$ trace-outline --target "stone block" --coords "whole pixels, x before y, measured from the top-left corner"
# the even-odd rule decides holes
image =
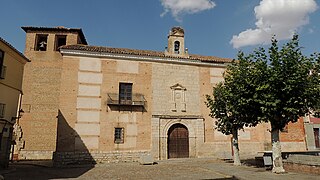
[[[100,124],[96,124],[80,123],[76,123],[75,126],[75,131],[80,135],[95,135],[99,136],[100,134]]]
[[[100,73],[84,72],[78,72],[78,82],[81,83],[99,84],[103,83],[102,82],[102,74]]]
[[[100,120],[100,111],[84,111],[78,110],[77,113],[77,122],[99,122]]]
[[[79,66],[79,70],[89,71],[93,71],[100,72],[101,70],[101,60],[96,58],[80,57],[79,59],[80,61]]]
[[[90,98],[78,97],[77,100],[77,108],[81,108],[96,109],[100,109],[101,107],[101,98]]]
[[[100,86],[98,85],[80,85],[79,84],[78,95],[83,96],[99,96],[101,95],[100,90]]]
[[[153,165],[154,164],[154,160],[152,156],[149,154],[142,154],[141,156],[140,154],[139,163],[142,165]]]

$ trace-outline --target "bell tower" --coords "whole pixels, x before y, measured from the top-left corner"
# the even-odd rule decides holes
[[[188,57],[188,52],[186,48],[185,50],[184,35],[184,30],[180,27],[173,27],[170,31],[168,37],[168,45],[165,52],[165,55],[170,56],[187,57]]]

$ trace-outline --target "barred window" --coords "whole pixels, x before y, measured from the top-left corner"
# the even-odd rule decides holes
[[[114,141],[116,144],[120,144],[124,143],[124,128],[121,128],[117,127],[116,129],[115,127],[114,136]]]
[[[4,118],[5,114],[5,104],[1,103],[0,104],[0,118]]]

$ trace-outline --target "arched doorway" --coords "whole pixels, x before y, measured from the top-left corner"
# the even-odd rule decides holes
[[[180,124],[175,124],[171,126],[168,132],[168,155],[168,159],[171,158],[188,158],[189,156],[189,135],[188,130],[184,125]]]

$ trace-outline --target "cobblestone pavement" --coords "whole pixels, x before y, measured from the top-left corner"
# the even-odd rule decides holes
[[[114,163],[98,164],[93,167],[79,167],[57,168],[52,167],[39,163],[34,163],[32,166],[31,162],[21,162],[12,164],[8,170],[0,172],[5,178],[5,180],[29,180],[64,179],[91,179],[95,180],[104,179],[185,179],[210,179],[223,180],[234,179],[247,180],[256,179],[263,180],[294,179],[301,180],[305,179],[310,180],[320,180],[319,176],[316,175],[304,174],[296,172],[294,173],[291,172],[283,174],[274,174],[264,168],[256,168],[243,165],[243,166],[238,167],[226,162],[212,159],[175,159],[171,160],[158,161],[158,163],[154,165],[140,165],[137,163]]]

